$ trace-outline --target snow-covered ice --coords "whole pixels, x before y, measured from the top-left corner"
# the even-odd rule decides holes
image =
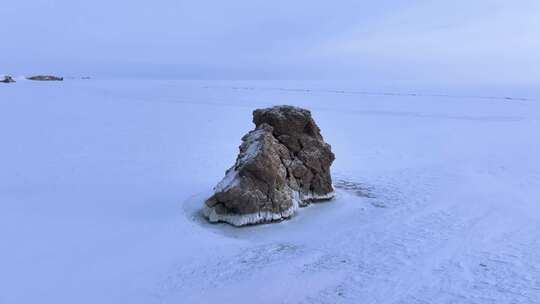
[[[250,303],[256,298],[258,303],[540,303],[540,92],[537,88],[513,87],[387,86],[347,82],[328,82],[69,80],[59,83],[42,83],[23,81],[0,87],[0,303]],[[252,129],[251,110],[278,104],[290,104],[310,109],[337,158],[332,168],[337,197],[332,202],[308,206],[286,222],[237,228],[224,224],[209,224],[201,215],[202,204],[236,156],[241,135]]]

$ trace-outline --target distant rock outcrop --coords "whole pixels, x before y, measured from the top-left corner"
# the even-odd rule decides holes
[[[33,76],[27,77],[28,80],[41,81],[62,81],[65,79],[62,77],[47,75],[35,75],[37,76]]]
[[[12,83],[16,82],[11,76],[7,75],[3,76],[3,79],[0,79],[0,82],[3,83]]]
[[[234,166],[227,170],[225,178],[215,187],[215,193],[205,203],[203,214],[212,222],[225,222],[238,226],[281,220],[291,217],[298,208],[311,202],[332,199],[334,195],[330,173],[330,167],[335,158],[330,146],[324,142],[319,129],[308,110],[290,106],[277,106],[266,109],[258,109],[253,112],[253,118],[256,128],[243,137],[239,155]]]

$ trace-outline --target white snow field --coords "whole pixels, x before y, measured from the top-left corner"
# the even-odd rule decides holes
[[[540,92],[522,87],[480,87],[472,88],[416,86],[389,87],[355,83],[328,82],[77,80],[51,83],[23,81],[0,87],[0,304],[71,303],[365,303],[540,303]],[[253,127],[250,114],[255,108],[287,103],[309,108],[337,157],[332,169],[337,196],[334,201],[302,208],[289,222],[237,228],[224,224],[208,224],[199,214],[202,203],[235,160],[241,136]]]

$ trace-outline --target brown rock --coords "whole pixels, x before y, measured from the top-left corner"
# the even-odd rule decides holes
[[[35,76],[27,77],[28,80],[41,81],[63,81],[63,77],[60,77],[48,75],[37,75]]]
[[[0,80],[1,83],[12,83],[16,82],[11,76],[7,75],[5,75],[3,79]]]
[[[281,220],[291,217],[298,208],[314,201],[333,199],[333,190],[330,172],[330,167],[334,159],[330,146],[324,142],[319,129],[308,110],[289,106],[278,106],[273,108],[254,110],[253,118],[256,128],[243,137],[239,155],[234,166],[227,170],[225,178],[216,186],[214,195],[205,202],[203,213],[212,222],[226,222],[236,226]]]

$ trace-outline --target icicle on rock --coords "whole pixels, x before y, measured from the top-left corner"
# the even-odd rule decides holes
[[[319,129],[308,110],[290,106],[278,106],[266,109],[258,109],[253,112],[253,121],[257,128],[243,137],[236,163],[229,169],[221,182],[214,188],[215,192],[205,203],[203,214],[211,222],[226,222],[235,226],[240,226],[281,220],[291,217],[299,207],[305,206],[311,202],[329,200],[334,197],[330,171],[330,167],[335,158],[330,146],[324,142]]]

